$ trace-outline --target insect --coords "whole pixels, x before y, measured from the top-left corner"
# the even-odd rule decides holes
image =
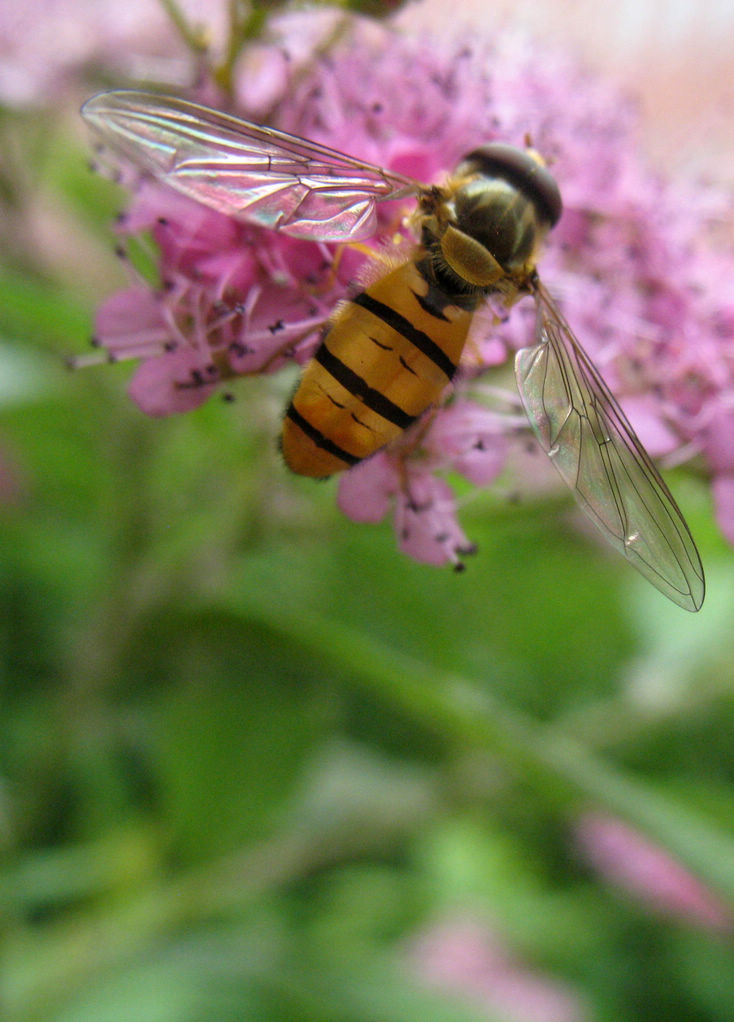
[[[444,186],[427,185],[307,140],[175,98],[122,89],[94,96],[82,109],[83,117],[116,153],[186,195],[218,211],[305,240],[349,243],[376,234],[378,202],[415,196],[416,243],[412,253],[338,308],[286,411],[281,445],[287,464],[297,473],[321,478],[346,469],[390,443],[440,399],[458,367],[474,312],[489,295],[508,306],[525,294],[535,299],[536,323],[533,344],[517,352],[515,367],[521,400],[537,438],[584,511],[614,547],[658,589],[679,606],[695,612],[702,606],[706,584],[699,555],[681,511],[625,416],[538,276],[535,262],[540,243],[561,216],[562,202],[556,181],[537,153],[493,142],[470,151]]]

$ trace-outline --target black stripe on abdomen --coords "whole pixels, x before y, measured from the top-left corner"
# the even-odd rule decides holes
[[[316,352],[314,359],[349,392],[361,400],[365,406],[396,426],[401,429],[405,429],[413,422],[415,417],[406,412],[377,390],[369,386],[364,379],[346,365],[329,350],[325,341]]]
[[[398,312],[389,306],[373,298],[365,291],[351,299],[353,303],[366,309],[411,343],[436,365],[446,376],[448,380],[452,379],[457,367],[440,347],[426,334],[417,328]]]
[[[303,417],[291,403],[288,407],[285,414],[317,447],[329,454],[341,460],[348,466],[354,465],[362,459],[347,452],[331,441],[319,430]]]

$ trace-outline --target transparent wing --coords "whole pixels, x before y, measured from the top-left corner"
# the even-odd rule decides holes
[[[581,347],[545,289],[538,283],[535,293],[537,308],[537,344],[517,352],[515,368],[520,392],[529,420],[538,438],[581,507],[607,538],[651,583],[678,605],[693,612],[702,606],[705,590],[703,569],[695,544],[676,502],[599,373]]]
[[[376,202],[408,196],[422,190],[420,183],[295,136],[264,127],[180,99],[136,91],[120,90],[98,94],[83,106],[82,115],[103,140],[118,155],[186,195],[214,209],[301,238],[323,241],[349,241],[368,237],[376,232]]]

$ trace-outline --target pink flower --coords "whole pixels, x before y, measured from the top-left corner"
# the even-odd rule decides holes
[[[459,472],[477,485],[487,485],[493,481],[504,466],[506,447],[501,425],[489,410],[468,400],[437,410],[422,445],[422,458],[412,460],[404,454],[418,439],[425,428],[422,422],[407,432],[392,452],[382,451],[344,474],[339,482],[338,503],[342,511],[355,521],[380,522],[392,509],[400,550],[419,561],[439,565],[450,562],[459,570],[463,565],[462,557],[475,553],[475,549],[458,524],[453,494],[447,483],[434,473],[447,468]]]
[[[261,239],[272,234],[231,219],[161,187],[146,183],[137,191],[130,210],[117,224],[121,235],[150,230],[159,247],[162,287],[153,288],[136,278],[133,286],[108,298],[98,309],[94,334],[114,361],[131,357],[142,361],[131,381],[130,396],[146,414],[165,415],[192,409],[207,399],[224,379],[277,370],[291,357],[304,362],[316,345],[318,331],[346,286],[342,274],[350,272],[351,260],[343,260],[339,271],[332,270],[332,255],[320,246],[277,236],[277,245],[261,245]],[[330,279],[329,287],[314,294],[305,281]]]
[[[714,477],[730,480],[732,460],[721,425],[734,405],[734,304],[722,302],[720,284],[732,278],[734,259],[707,237],[715,220],[729,213],[728,200],[711,190],[662,180],[645,166],[637,154],[635,109],[620,94],[558,54],[507,30],[458,39],[414,39],[360,18],[318,57],[312,57],[334,28],[330,15],[290,14],[270,21],[271,47],[260,44],[243,55],[234,90],[244,116],[272,111],[276,126],[427,181],[441,178],[478,142],[501,139],[521,146],[527,134],[552,165],[564,196],[564,215],[549,239],[539,269],[581,340],[654,452],[676,462],[702,455]],[[143,361],[130,387],[133,398],[151,415],[186,410],[241,375],[268,374],[293,359],[301,365],[315,350],[322,326],[342,298],[356,290],[365,273],[363,251],[299,241],[213,213],[151,185],[142,186],[119,229],[123,235],[149,228],[160,249],[160,285],[135,286],[99,312],[97,338],[115,359],[131,354]],[[459,472],[478,486],[490,484],[501,471],[508,453],[527,432],[527,423],[519,419],[516,390],[494,391],[493,410],[480,406],[481,377],[532,341],[532,303],[522,302],[511,311],[492,309],[477,315],[450,401],[407,432],[397,445],[342,476],[339,504],[355,520],[374,521],[393,511],[400,549],[427,563],[457,563],[471,545],[459,527],[446,473]],[[379,229],[393,239],[409,206],[379,205]],[[715,486],[720,523],[734,537],[734,505],[723,482]],[[204,81],[200,95],[213,91]]]
[[[494,1018],[500,1017],[510,1022],[583,1022],[589,1015],[579,996],[568,986],[528,968],[514,957],[488,928],[471,918],[453,918],[436,924],[414,941],[410,955],[412,970],[431,987],[446,994],[458,996]]]
[[[716,932],[731,933],[734,920],[728,907],[668,853],[643,837],[619,819],[587,812],[579,821],[576,828],[576,838],[581,852],[588,861],[603,877],[659,912]]]
[[[462,565],[461,557],[474,552],[474,548],[458,525],[452,492],[445,481],[433,475],[429,466],[411,463],[384,451],[380,452],[356,466],[340,478],[338,502],[342,511],[356,521],[373,523],[381,520],[393,509],[395,517],[395,528],[400,549],[418,561],[436,565],[451,563],[459,569]]]

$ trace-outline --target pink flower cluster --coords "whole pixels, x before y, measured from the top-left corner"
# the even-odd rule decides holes
[[[500,139],[522,146],[527,135],[550,163],[564,195],[564,213],[539,264],[543,279],[626,410],[651,454],[679,463],[698,455],[712,473],[720,523],[734,542],[734,328],[733,255],[711,242],[718,221],[729,212],[728,199],[713,189],[662,181],[639,158],[634,105],[566,58],[511,32],[454,40],[415,39],[359,18],[335,41],[322,45],[334,27],[324,18],[302,13],[272,21],[276,42],[245,52],[234,91],[242,102],[235,111],[417,178],[431,182],[449,173],[463,154],[485,140]],[[146,413],[160,415],[191,409],[238,376],[275,372],[291,359],[302,365],[314,352],[322,325],[342,297],[355,291],[365,257],[359,250],[291,240],[275,232],[236,222],[145,181],[118,227],[123,235],[149,230],[160,249],[160,286],[138,281],[103,304],[97,317],[96,338],[113,359],[131,357],[141,360],[129,391]],[[490,484],[503,469],[508,451],[527,432],[512,391],[494,408],[478,401],[477,377],[510,359],[516,349],[532,342],[532,316],[522,302],[499,326],[491,315],[478,315],[451,402],[409,430],[404,442],[355,467],[340,479],[339,504],[356,521],[377,521],[392,509],[401,549],[428,563],[458,562],[472,546],[459,525],[446,473],[459,473],[478,485]],[[388,208],[381,210],[383,228],[393,233],[400,216]],[[212,100],[210,91],[189,98]]]
[[[137,74],[145,78],[164,75],[169,81],[179,81],[188,75],[190,57],[161,5],[147,0],[126,0],[125,4],[112,0],[26,0],[22,3],[0,3],[0,103],[10,107],[56,103],[65,91],[76,95],[80,83],[95,81],[99,68],[104,68],[104,74]],[[225,33],[226,13],[224,4],[209,3],[207,7],[207,39],[220,44]],[[177,0],[185,15],[200,18],[202,5],[199,0]]]

